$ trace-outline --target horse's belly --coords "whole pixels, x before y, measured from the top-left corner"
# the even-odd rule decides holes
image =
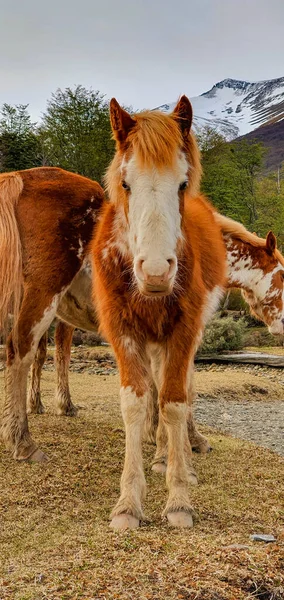
[[[94,308],[92,301],[92,278],[91,267],[88,262],[79,272],[73,280],[72,283],[62,298],[57,310],[57,315],[60,319],[77,328],[92,332],[93,331],[97,332],[98,328],[98,325]]]

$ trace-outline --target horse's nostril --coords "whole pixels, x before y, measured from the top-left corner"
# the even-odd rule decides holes
[[[282,318],[281,321],[284,326],[284,318]]]
[[[168,277],[170,278],[174,273],[176,265],[176,259],[174,258],[168,258],[167,261],[169,265],[169,270]]]

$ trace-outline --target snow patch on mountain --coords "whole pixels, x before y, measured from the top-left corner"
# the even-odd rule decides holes
[[[228,78],[217,83],[208,91],[196,97],[191,98],[194,116],[194,127],[197,131],[207,125],[215,128],[229,139],[248,133],[261,125],[275,122],[284,119],[284,77],[277,79],[255,82],[242,81]],[[159,109],[170,112],[174,109],[176,102],[159,106]]]

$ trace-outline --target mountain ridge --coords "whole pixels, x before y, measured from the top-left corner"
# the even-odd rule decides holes
[[[226,78],[214,84],[210,90],[190,99],[192,103],[194,116],[194,127],[197,132],[205,126],[214,127],[228,139],[232,139],[248,134],[258,127],[281,121],[284,117],[284,76],[273,79],[253,82],[230,78]],[[175,101],[158,107],[166,112],[171,112],[175,106]]]

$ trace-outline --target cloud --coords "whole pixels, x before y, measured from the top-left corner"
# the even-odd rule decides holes
[[[283,0],[194,0],[120,0],[105,0],[99,3],[89,0],[72,1],[54,0],[44,3],[33,0],[26,0],[22,4],[10,2],[1,8],[0,37],[0,64],[1,90],[0,103],[29,103],[33,117],[37,118],[45,108],[46,101],[57,87],[64,87],[80,83],[99,90],[108,97],[115,95],[122,102],[135,108],[151,107],[174,100],[182,93],[194,96],[208,90],[214,83],[226,77],[245,79],[253,81],[283,76],[284,38],[283,34],[284,8]]]

